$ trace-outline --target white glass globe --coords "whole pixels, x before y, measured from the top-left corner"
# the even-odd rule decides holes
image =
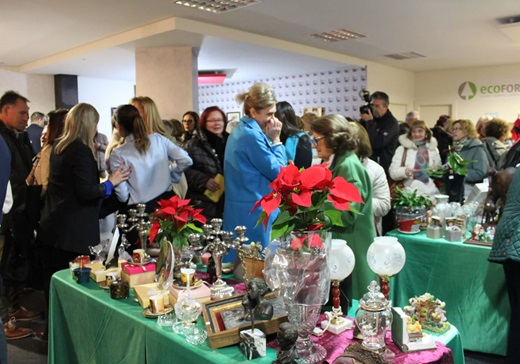
[[[347,241],[340,239],[332,239],[331,244],[331,249],[329,258],[329,262],[331,275],[331,280],[342,280],[349,276],[352,272],[354,268],[355,264],[355,257],[353,252],[351,248],[347,245]]]
[[[370,269],[380,276],[392,276],[401,271],[404,266],[406,259],[406,254],[404,248],[395,237],[386,237],[376,237],[368,249],[367,254],[367,261]]]

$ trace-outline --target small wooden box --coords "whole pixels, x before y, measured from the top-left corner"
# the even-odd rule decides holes
[[[110,269],[105,269],[102,263],[100,262],[94,262],[86,264],[85,263],[85,267],[91,268],[90,276],[94,281],[98,283],[103,282],[106,280],[106,273],[109,272],[118,272],[118,275],[121,276],[121,263],[122,263],[126,262],[124,261],[126,260],[120,259],[118,263],[118,267],[108,268]]]
[[[250,328],[250,324],[245,325],[226,330],[222,322],[221,312],[228,310],[236,309],[242,306],[242,300],[244,295],[239,295],[233,297],[215,301],[205,304],[203,310],[203,315],[209,342],[211,348],[215,349],[240,343],[240,331]],[[259,329],[267,335],[278,332],[280,324],[287,321],[287,314],[281,316],[275,317],[267,321],[255,321],[255,328]],[[276,297],[273,293],[265,296],[268,299]]]

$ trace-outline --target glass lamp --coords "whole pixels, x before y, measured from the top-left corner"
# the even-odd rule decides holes
[[[325,312],[327,319],[321,322],[322,329],[327,330],[335,334],[339,334],[346,330],[351,328],[352,322],[344,318],[341,310],[340,301],[340,291],[339,286],[341,281],[348,277],[353,271],[355,264],[355,257],[351,248],[347,245],[347,241],[340,239],[332,239],[329,261],[332,285],[332,301],[333,303],[332,312]]]
[[[388,283],[390,277],[400,272],[404,266],[406,259],[406,254],[403,247],[395,237],[383,236],[385,237],[376,237],[368,249],[367,254],[367,261],[371,270],[379,276],[381,291],[384,295],[388,300],[390,288]]]

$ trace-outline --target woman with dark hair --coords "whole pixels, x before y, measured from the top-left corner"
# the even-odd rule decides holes
[[[156,201],[173,196],[171,184],[180,180],[182,172],[193,163],[185,151],[157,132],[149,135],[148,130],[136,107],[129,105],[120,105],[115,114],[115,126],[124,141],[121,146],[113,150],[109,160],[110,169],[115,170],[123,163],[132,168],[132,173],[129,179],[118,186],[115,191],[120,202],[127,202],[131,206],[141,203],[147,204],[146,212],[153,212],[157,206]]]
[[[352,249],[356,258],[356,266],[350,278],[342,282],[340,287],[347,297],[358,299],[366,292],[366,284],[377,277],[369,268],[366,257],[368,248],[376,236],[372,204],[373,192],[372,183],[368,173],[355,153],[356,145],[356,129],[342,115],[327,115],[312,122],[311,126],[313,146],[317,151],[318,157],[327,163],[332,171],[333,177],[342,176],[347,181],[355,185],[362,197],[364,204],[352,203],[352,207],[362,213],[358,214],[348,211],[341,211],[341,217],[344,227],[333,227],[331,230],[333,238],[344,239]]]
[[[396,181],[403,181],[404,186],[412,190],[416,190],[420,194],[432,197],[440,192],[428,174],[428,170],[434,170],[441,165],[441,161],[436,140],[432,135],[431,131],[426,125],[424,121],[418,120],[412,123],[407,134],[401,135],[398,140],[401,145],[397,148],[389,168],[389,173],[391,178]]]
[[[212,198],[207,196],[224,188],[223,181],[216,178],[218,175],[223,176],[224,156],[228,133],[225,131],[227,120],[225,113],[218,106],[212,106],[205,109],[200,117],[199,126],[199,131],[184,145],[186,150],[193,161],[193,165],[185,171],[186,176],[189,181],[187,197],[191,199],[193,204],[200,208],[203,208],[203,213],[209,221],[213,218],[222,218],[224,205],[224,200],[223,196]]]
[[[293,161],[298,168],[307,168],[311,166],[312,162],[312,149],[310,139],[308,135],[298,128],[297,118],[293,108],[288,102],[284,101],[276,103],[276,116],[282,123],[282,130],[280,136],[280,141],[284,144],[288,161]]]
[[[33,169],[27,180],[28,184],[42,185],[41,196],[43,197],[47,190],[50,168],[50,157],[53,144],[56,139],[62,135],[65,118],[68,112],[66,109],[57,109],[48,113],[48,123],[44,128],[42,134],[42,140],[44,140],[41,152],[36,156],[37,160],[34,164]],[[34,176],[34,180],[30,181],[32,174]]]
[[[452,145],[453,141],[451,135],[446,132],[448,122],[450,119],[450,115],[441,115],[437,121],[435,125],[431,130],[432,130],[433,137],[437,140],[438,144],[438,148],[441,160],[443,164],[446,163],[447,157],[449,151],[449,147]]]
[[[199,115],[194,111],[187,111],[187,112],[183,114],[182,120],[182,124],[185,132],[184,133],[184,142],[186,142],[190,140],[198,131],[197,132],[197,127],[199,123]]]

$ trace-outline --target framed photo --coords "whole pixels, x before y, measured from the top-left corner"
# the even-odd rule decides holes
[[[203,310],[203,315],[210,345],[214,349],[237,344],[240,342],[240,331],[250,328],[252,322],[243,320],[243,309],[242,302],[244,295],[239,295],[233,297],[210,302],[205,304]],[[280,324],[287,321],[287,314],[281,298],[272,293],[265,296],[273,304],[274,312],[273,318],[270,320],[259,321],[255,320],[255,327],[261,330],[267,335],[276,333]]]
[[[241,115],[239,111],[235,111],[237,112],[230,112],[226,113],[227,119],[228,119],[228,123],[234,122],[238,122],[240,119]]]
[[[325,113],[325,107],[304,107],[302,111],[302,115],[306,114],[307,113],[312,113],[319,117],[323,116]]]

